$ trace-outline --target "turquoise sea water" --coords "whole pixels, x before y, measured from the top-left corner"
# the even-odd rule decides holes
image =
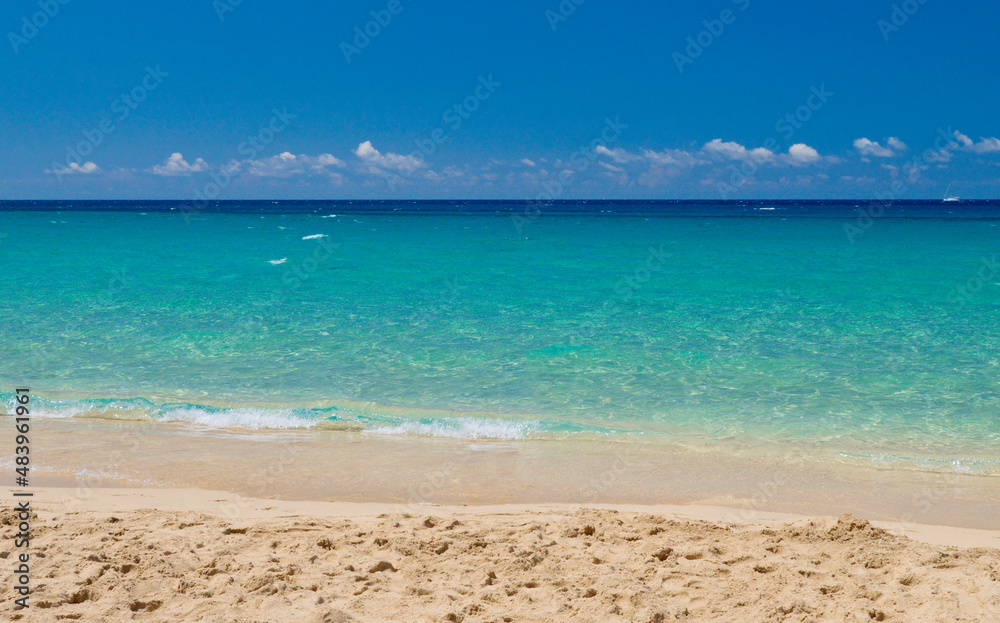
[[[553,205],[235,204],[189,213],[169,204],[60,206],[0,211],[0,272],[5,276],[0,308],[0,400],[9,407],[14,386],[31,386],[40,416],[175,419],[203,426],[247,428],[359,428],[372,434],[522,439],[576,436],[686,440],[712,444],[813,445],[834,458],[922,469],[1000,474],[1000,236],[1000,206],[897,205],[875,220],[860,219],[854,204],[805,205],[563,204]]]

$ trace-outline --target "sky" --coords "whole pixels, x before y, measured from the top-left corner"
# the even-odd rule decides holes
[[[253,0],[181,0],[165,3],[11,0],[3,15],[0,78],[0,199],[466,199],[650,199],[941,198],[947,193],[969,199],[1000,197],[1000,36],[1000,4],[932,0],[783,3],[758,0],[614,3],[600,0],[518,0],[442,3],[411,0],[270,3]]]

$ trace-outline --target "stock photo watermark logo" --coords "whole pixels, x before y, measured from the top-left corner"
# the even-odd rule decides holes
[[[148,98],[150,93],[156,90],[170,74],[162,70],[160,65],[146,67],[146,73],[136,86],[122,93],[111,102],[110,115],[104,116],[97,126],[89,130],[82,130],[83,139],[74,145],[67,145],[65,163],[54,161],[49,172],[54,173],[60,182],[65,174],[72,172],[88,172],[86,159],[109,137],[114,134],[137,107]]]
[[[843,228],[849,242],[853,244],[856,238],[869,230],[878,218],[884,215],[885,209],[891,205],[899,196],[908,184],[914,184],[920,177],[920,171],[931,164],[947,161],[947,156],[942,155],[954,139],[955,132],[950,125],[947,130],[939,126],[933,145],[911,159],[907,167],[911,172],[905,182],[900,179],[893,180],[888,190],[876,193],[875,199],[866,207],[856,209],[857,217],[853,223],[845,223]]]
[[[355,26],[353,39],[349,42],[344,40],[340,44],[340,49],[347,63],[352,62],[353,57],[361,54],[383,31],[392,21],[394,16],[401,14],[405,7],[401,0],[389,0],[384,9],[369,11],[372,18],[362,26]]]
[[[334,243],[324,234],[319,234],[313,252],[307,257],[293,266],[283,274],[282,280],[284,284],[296,289],[302,286],[319,268],[323,264],[331,258],[334,252],[341,247],[341,243]]]
[[[489,99],[503,83],[495,80],[492,73],[487,76],[478,75],[478,83],[471,94],[448,108],[442,113],[442,124],[433,130],[424,139],[414,139],[417,150],[411,153],[410,157],[413,161],[422,160],[434,154],[442,144],[446,142],[453,132],[459,130],[465,122],[481,107],[482,103]],[[390,188],[393,188],[405,178],[409,178],[417,171],[417,167],[408,167],[395,172],[384,171],[384,175]]]
[[[242,4],[243,0],[213,0],[213,7],[220,21],[224,21],[227,14],[233,12]]]
[[[630,274],[617,280],[613,288],[613,295],[609,295],[604,298],[599,308],[599,312],[606,315],[619,310],[621,303],[629,301],[634,297],[636,292],[652,279],[653,275],[661,271],[673,255],[665,250],[667,244],[660,244],[658,248],[650,246],[645,260],[637,265]],[[600,323],[593,320],[584,322],[581,326],[581,335],[591,340],[600,329]]]
[[[705,29],[692,36],[688,36],[685,41],[687,45],[682,52],[675,51],[671,57],[679,73],[683,73],[686,66],[693,64],[724,32],[727,26],[732,25],[736,21],[738,14],[731,9],[727,8],[722,10],[716,18],[701,22]],[[750,4],[750,0],[731,0],[738,8],[740,12],[746,11]]]
[[[633,297],[636,290],[649,281],[654,273],[662,270],[667,261],[674,254],[665,252],[665,245],[661,244],[658,250],[652,246],[648,250],[648,255],[645,261],[635,268],[632,275],[621,279],[614,286],[615,293],[623,300],[628,301]]]
[[[19,32],[9,31],[8,39],[15,54],[19,54],[20,50],[39,34],[50,22],[54,18],[60,13],[62,6],[68,5],[71,0],[40,0],[37,4],[40,10],[30,16],[23,16],[21,20],[21,27]]]
[[[270,120],[256,132],[237,145],[237,154],[244,157],[248,160],[253,160],[268,146],[276,140],[277,135],[283,131],[296,119],[296,115],[288,112],[286,107],[280,110],[274,108]],[[218,198],[221,192],[229,186],[241,173],[241,168],[236,165],[231,167],[222,167],[209,173],[210,181],[205,183],[202,187],[194,189],[195,200],[194,205],[189,206],[185,204],[181,206],[180,213],[186,224],[189,222],[192,215],[197,214],[210,202]]]
[[[774,125],[775,131],[781,134],[786,141],[790,141],[795,134],[834,96],[834,92],[828,91],[824,83],[818,87],[814,85],[810,87],[810,94],[803,105],[798,106],[795,110],[778,118]],[[767,153],[762,156],[751,155],[742,161],[739,166],[732,165],[728,167],[730,174],[728,182],[722,182],[717,185],[717,190],[723,200],[728,200],[737,189],[752,179],[763,165],[772,161],[775,157],[774,153],[779,144],[778,139],[772,136],[765,140],[762,147]]]
[[[963,284],[953,287],[947,296],[947,301],[962,307],[971,301],[974,295],[982,291],[987,284],[998,285],[997,278],[1000,273],[1000,264],[998,264],[996,255],[989,257],[983,255],[980,265],[974,274]]]
[[[95,297],[96,304],[105,306],[111,304],[115,296],[120,293],[131,287],[134,279],[127,271],[124,267],[119,271],[113,271],[110,278],[107,283],[107,287],[101,290]]]
[[[447,495],[449,489],[459,487],[473,476],[467,469],[474,467],[479,454],[476,450],[478,442],[473,440],[464,445],[464,449],[460,453],[437,465],[436,469],[422,472],[417,483],[408,485],[404,502],[394,506],[398,512],[418,514],[428,505],[441,501],[442,496]],[[496,404],[479,398],[475,400],[473,409],[456,413],[457,418],[478,417],[497,408]],[[455,284],[459,283],[456,277]]]
[[[533,222],[539,218],[542,212],[540,205],[545,205],[559,198],[572,183],[577,175],[589,169],[598,158],[596,150],[599,146],[616,143],[621,135],[629,126],[620,122],[620,117],[616,116],[614,120],[606,117],[604,127],[596,137],[587,145],[581,145],[579,149],[573,152],[568,158],[569,164],[572,168],[565,168],[557,174],[555,179],[547,180],[541,184],[542,190],[535,198],[535,202],[526,206],[522,213],[515,213],[511,215],[512,222],[517,230],[518,234],[522,234],[524,226]]]
[[[555,10],[549,9],[543,13],[552,31],[556,31],[559,24],[565,21],[576,12],[577,7],[583,4],[587,0],[562,0],[557,6]]]
[[[409,314],[405,319],[411,327],[424,327],[450,312],[462,297],[466,286],[462,285],[459,277],[455,276],[444,281],[444,288],[437,294],[436,298],[425,305],[421,305],[419,309]]]
[[[827,101],[835,94],[831,91],[827,91],[824,82],[820,87],[810,86],[811,93],[808,97],[805,104],[798,107],[791,113],[787,113],[775,123],[775,130],[782,134],[785,140],[790,140],[798,129],[802,128],[812,117],[815,112],[820,110]]]
[[[408,502],[397,507],[399,512],[403,512],[417,514],[421,512],[421,507],[432,503],[431,501],[449,485],[453,485],[460,480],[459,467],[471,458],[471,453],[467,450],[459,461],[450,461],[436,469],[422,474],[421,482],[417,485],[409,485],[407,493]]]
[[[587,503],[598,503],[607,495],[608,491],[613,490],[633,466],[633,462],[619,450],[616,450],[612,464],[595,477],[586,482],[582,489],[583,501]]]
[[[948,499],[961,494],[962,488],[962,475],[957,473],[940,474],[932,485],[923,487],[920,491],[910,496],[910,510],[905,511],[893,523],[893,527],[902,534],[906,535],[916,529],[922,519],[926,521],[926,516],[933,511],[935,507]]]
[[[888,42],[890,34],[898,31],[907,23],[911,17],[917,13],[922,5],[926,4],[927,0],[905,0],[901,3],[892,5],[890,14],[888,19],[880,19],[875,23],[882,35],[884,41]]]

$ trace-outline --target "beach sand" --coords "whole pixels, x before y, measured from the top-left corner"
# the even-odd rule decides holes
[[[10,581],[0,608],[9,620],[280,622],[409,621],[886,621],[1000,621],[1000,531],[921,525],[906,526],[908,537],[897,534],[900,524],[874,524],[848,516],[816,518],[755,512],[734,523],[731,509],[704,506],[552,505],[460,506],[362,504],[255,499],[199,489],[41,488],[34,494],[31,609],[15,610]],[[2,557],[12,570],[13,511],[2,511]]]

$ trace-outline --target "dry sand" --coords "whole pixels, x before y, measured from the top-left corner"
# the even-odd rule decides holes
[[[9,580],[0,609],[8,619],[27,621],[339,622],[346,621],[803,621],[1000,621],[1000,532],[924,526],[911,527],[919,542],[851,517],[809,519],[758,514],[749,524],[718,521],[732,511],[705,507],[607,507],[586,509],[542,506],[400,508],[392,505],[248,500],[210,491],[94,489],[81,496],[48,488],[35,494],[32,608],[15,611]],[[2,540],[6,565],[12,568],[13,514],[3,511]]]

